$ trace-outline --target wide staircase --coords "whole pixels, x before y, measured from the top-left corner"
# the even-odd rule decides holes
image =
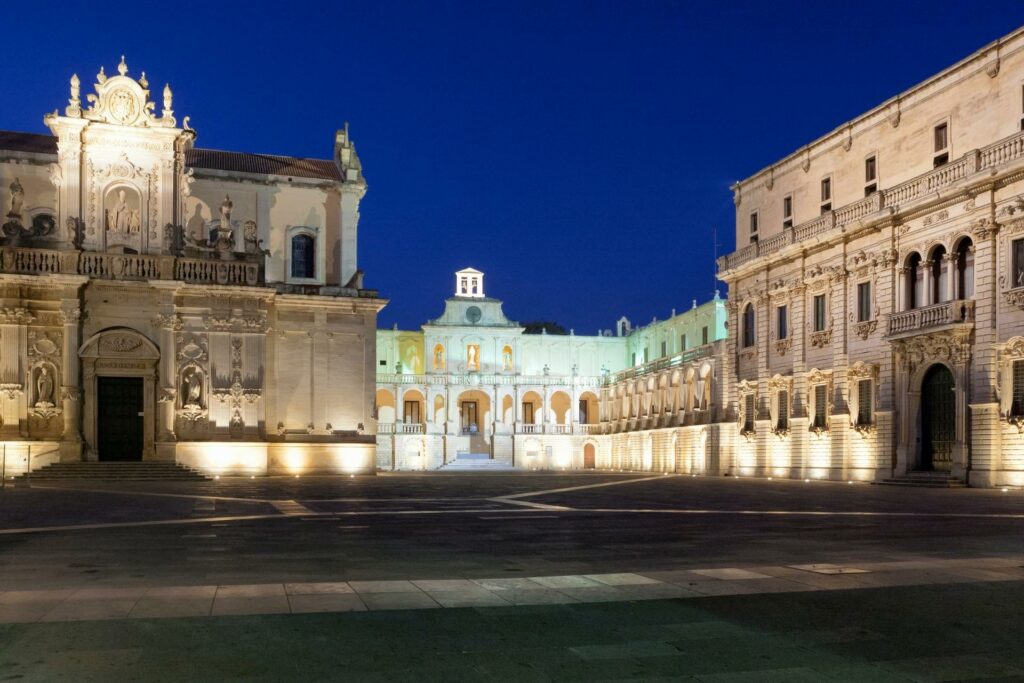
[[[489,471],[514,471],[511,462],[499,458],[492,459],[489,453],[475,453],[461,452],[438,470],[447,472],[454,471],[468,471],[472,472]]]
[[[21,475],[21,480],[40,481],[91,479],[96,480],[173,481],[204,481],[210,479],[196,471],[173,462],[66,462],[47,465],[26,475]]]
[[[903,475],[872,482],[878,485],[898,486],[928,488],[966,488],[964,480],[950,476],[949,472],[935,471],[911,471]]]

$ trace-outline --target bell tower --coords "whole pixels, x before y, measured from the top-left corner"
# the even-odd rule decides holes
[[[467,268],[456,272],[455,277],[455,296],[469,298],[485,298],[483,283],[484,273],[472,268]]]

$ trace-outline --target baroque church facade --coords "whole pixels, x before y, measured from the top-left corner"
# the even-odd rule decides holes
[[[721,360],[725,347],[725,302],[719,298],[635,330],[626,318],[596,335],[526,334],[522,325],[505,317],[502,301],[485,295],[483,272],[470,268],[455,273],[455,291],[445,302],[443,314],[415,331],[378,330],[377,347],[378,468],[382,470],[484,469],[626,469],[718,473],[722,459],[720,447],[729,445],[719,432],[733,428],[721,410]]]
[[[67,106],[44,117],[51,136],[0,131],[0,224],[0,439],[4,444],[8,472],[33,469],[62,460],[171,460],[211,474],[245,474],[373,471],[375,454],[373,413],[376,315],[386,302],[364,287],[357,265],[357,225],[366,183],[347,128],[336,133],[333,158],[322,160],[217,151],[195,147],[196,131],[175,117],[171,88],[164,86],[159,116],[144,72],[135,79],[123,59],[113,75],[100,71],[83,104],[80,78],[72,75]]]
[[[1024,32],[1022,28],[987,46],[949,68],[833,130],[735,185],[737,250],[719,259],[719,277],[729,285],[730,328],[726,363],[735,370],[726,387],[726,399],[738,429],[733,466],[737,474],[864,480],[931,477],[982,486],[1024,486]]]

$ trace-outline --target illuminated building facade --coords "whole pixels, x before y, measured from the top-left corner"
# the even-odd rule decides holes
[[[132,78],[123,59],[112,76],[101,70],[83,105],[80,79],[71,77],[68,105],[43,118],[53,135],[0,132],[0,420],[0,437],[6,445],[9,471],[75,460],[172,460],[211,473],[243,473],[372,471],[374,464],[374,337],[377,313],[385,302],[363,287],[356,260],[358,208],[367,186],[346,127],[335,135],[333,159],[321,160],[196,149],[196,131],[174,117],[171,88],[164,86],[159,116],[145,74]]]

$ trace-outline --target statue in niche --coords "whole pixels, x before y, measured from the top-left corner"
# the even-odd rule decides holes
[[[118,191],[117,203],[112,207],[106,211],[106,223],[107,231],[111,232],[128,233],[130,224],[132,210],[127,203],[125,190],[122,189]]]
[[[46,407],[53,406],[53,396],[54,382],[48,366],[41,365],[36,381],[36,407]]]
[[[441,345],[436,345],[434,353],[434,366],[435,370],[440,370],[444,369],[444,347]]]
[[[258,251],[258,233],[256,221],[245,221],[243,228],[243,234],[245,245],[245,251],[248,253],[254,253]]]
[[[135,209],[131,209],[129,215],[127,232],[131,234],[138,234],[141,230],[141,219],[139,210]]]
[[[202,396],[202,381],[199,373],[193,370],[185,375],[183,385],[183,392],[185,399],[185,407],[201,408],[201,404]]]
[[[479,369],[478,348],[476,345],[468,345],[467,350],[467,369],[471,369],[475,370]]]
[[[18,178],[15,178],[10,186],[10,208],[6,217],[16,220],[21,220],[21,212],[24,201],[24,190]]]
[[[503,351],[503,371],[512,371],[512,353],[510,348],[506,346]]]
[[[405,354],[406,360],[406,364],[410,369],[413,374],[419,374],[421,371],[420,361],[417,350],[415,346],[411,345],[406,348]]]

